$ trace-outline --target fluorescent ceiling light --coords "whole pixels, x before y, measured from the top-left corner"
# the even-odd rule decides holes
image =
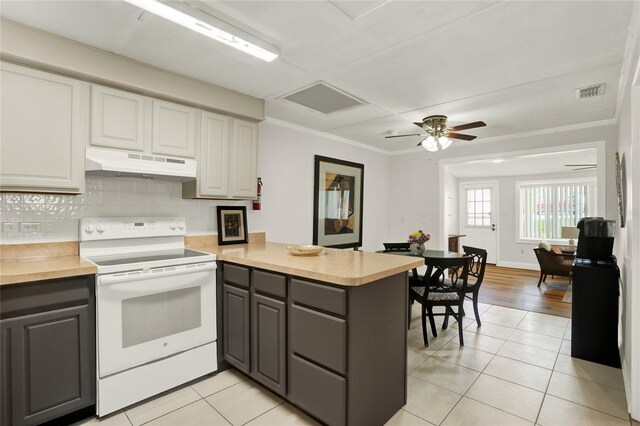
[[[279,53],[268,50],[225,31],[156,0],[124,0],[124,1],[170,21],[185,27],[191,30],[244,52],[267,62],[271,62],[279,56]]]

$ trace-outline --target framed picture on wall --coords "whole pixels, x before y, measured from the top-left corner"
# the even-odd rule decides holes
[[[246,206],[217,206],[218,245],[238,244],[247,243],[248,239],[246,212]]]
[[[357,163],[315,155],[314,203],[313,234],[313,244],[337,248],[361,247],[362,243],[363,215],[363,193],[364,165]]]

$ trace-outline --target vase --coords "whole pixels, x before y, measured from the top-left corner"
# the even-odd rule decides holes
[[[411,243],[410,246],[410,250],[413,252],[419,253],[423,253],[425,250],[425,244],[423,243]]]

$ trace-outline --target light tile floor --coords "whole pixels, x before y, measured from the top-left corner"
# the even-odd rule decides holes
[[[609,425],[630,425],[621,370],[570,358],[570,319],[496,306],[480,304],[482,327],[477,327],[471,314],[464,321],[464,347],[459,347],[457,325],[454,321],[446,331],[440,330],[437,338],[430,337],[430,348],[423,347],[418,306],[415,306],[408,341],[408,403],[386,424],[391,425]],[[318,424],[303,413],[240,374],[230,370],[207,378],[100,420],[94,418],[81,423],[125,426],[152,425],[186,426],[191,425],[313,425]],[[469,305],[466,312],[473,312]]]

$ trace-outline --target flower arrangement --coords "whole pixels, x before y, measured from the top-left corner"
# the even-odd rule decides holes
[[[418,245],[423,244],[429,241],[431,237],[430,238],[430,234],[425,234],[422,230],[418,230],[418,231],[411,234],[409,236],[408,242],[418,244]]]

